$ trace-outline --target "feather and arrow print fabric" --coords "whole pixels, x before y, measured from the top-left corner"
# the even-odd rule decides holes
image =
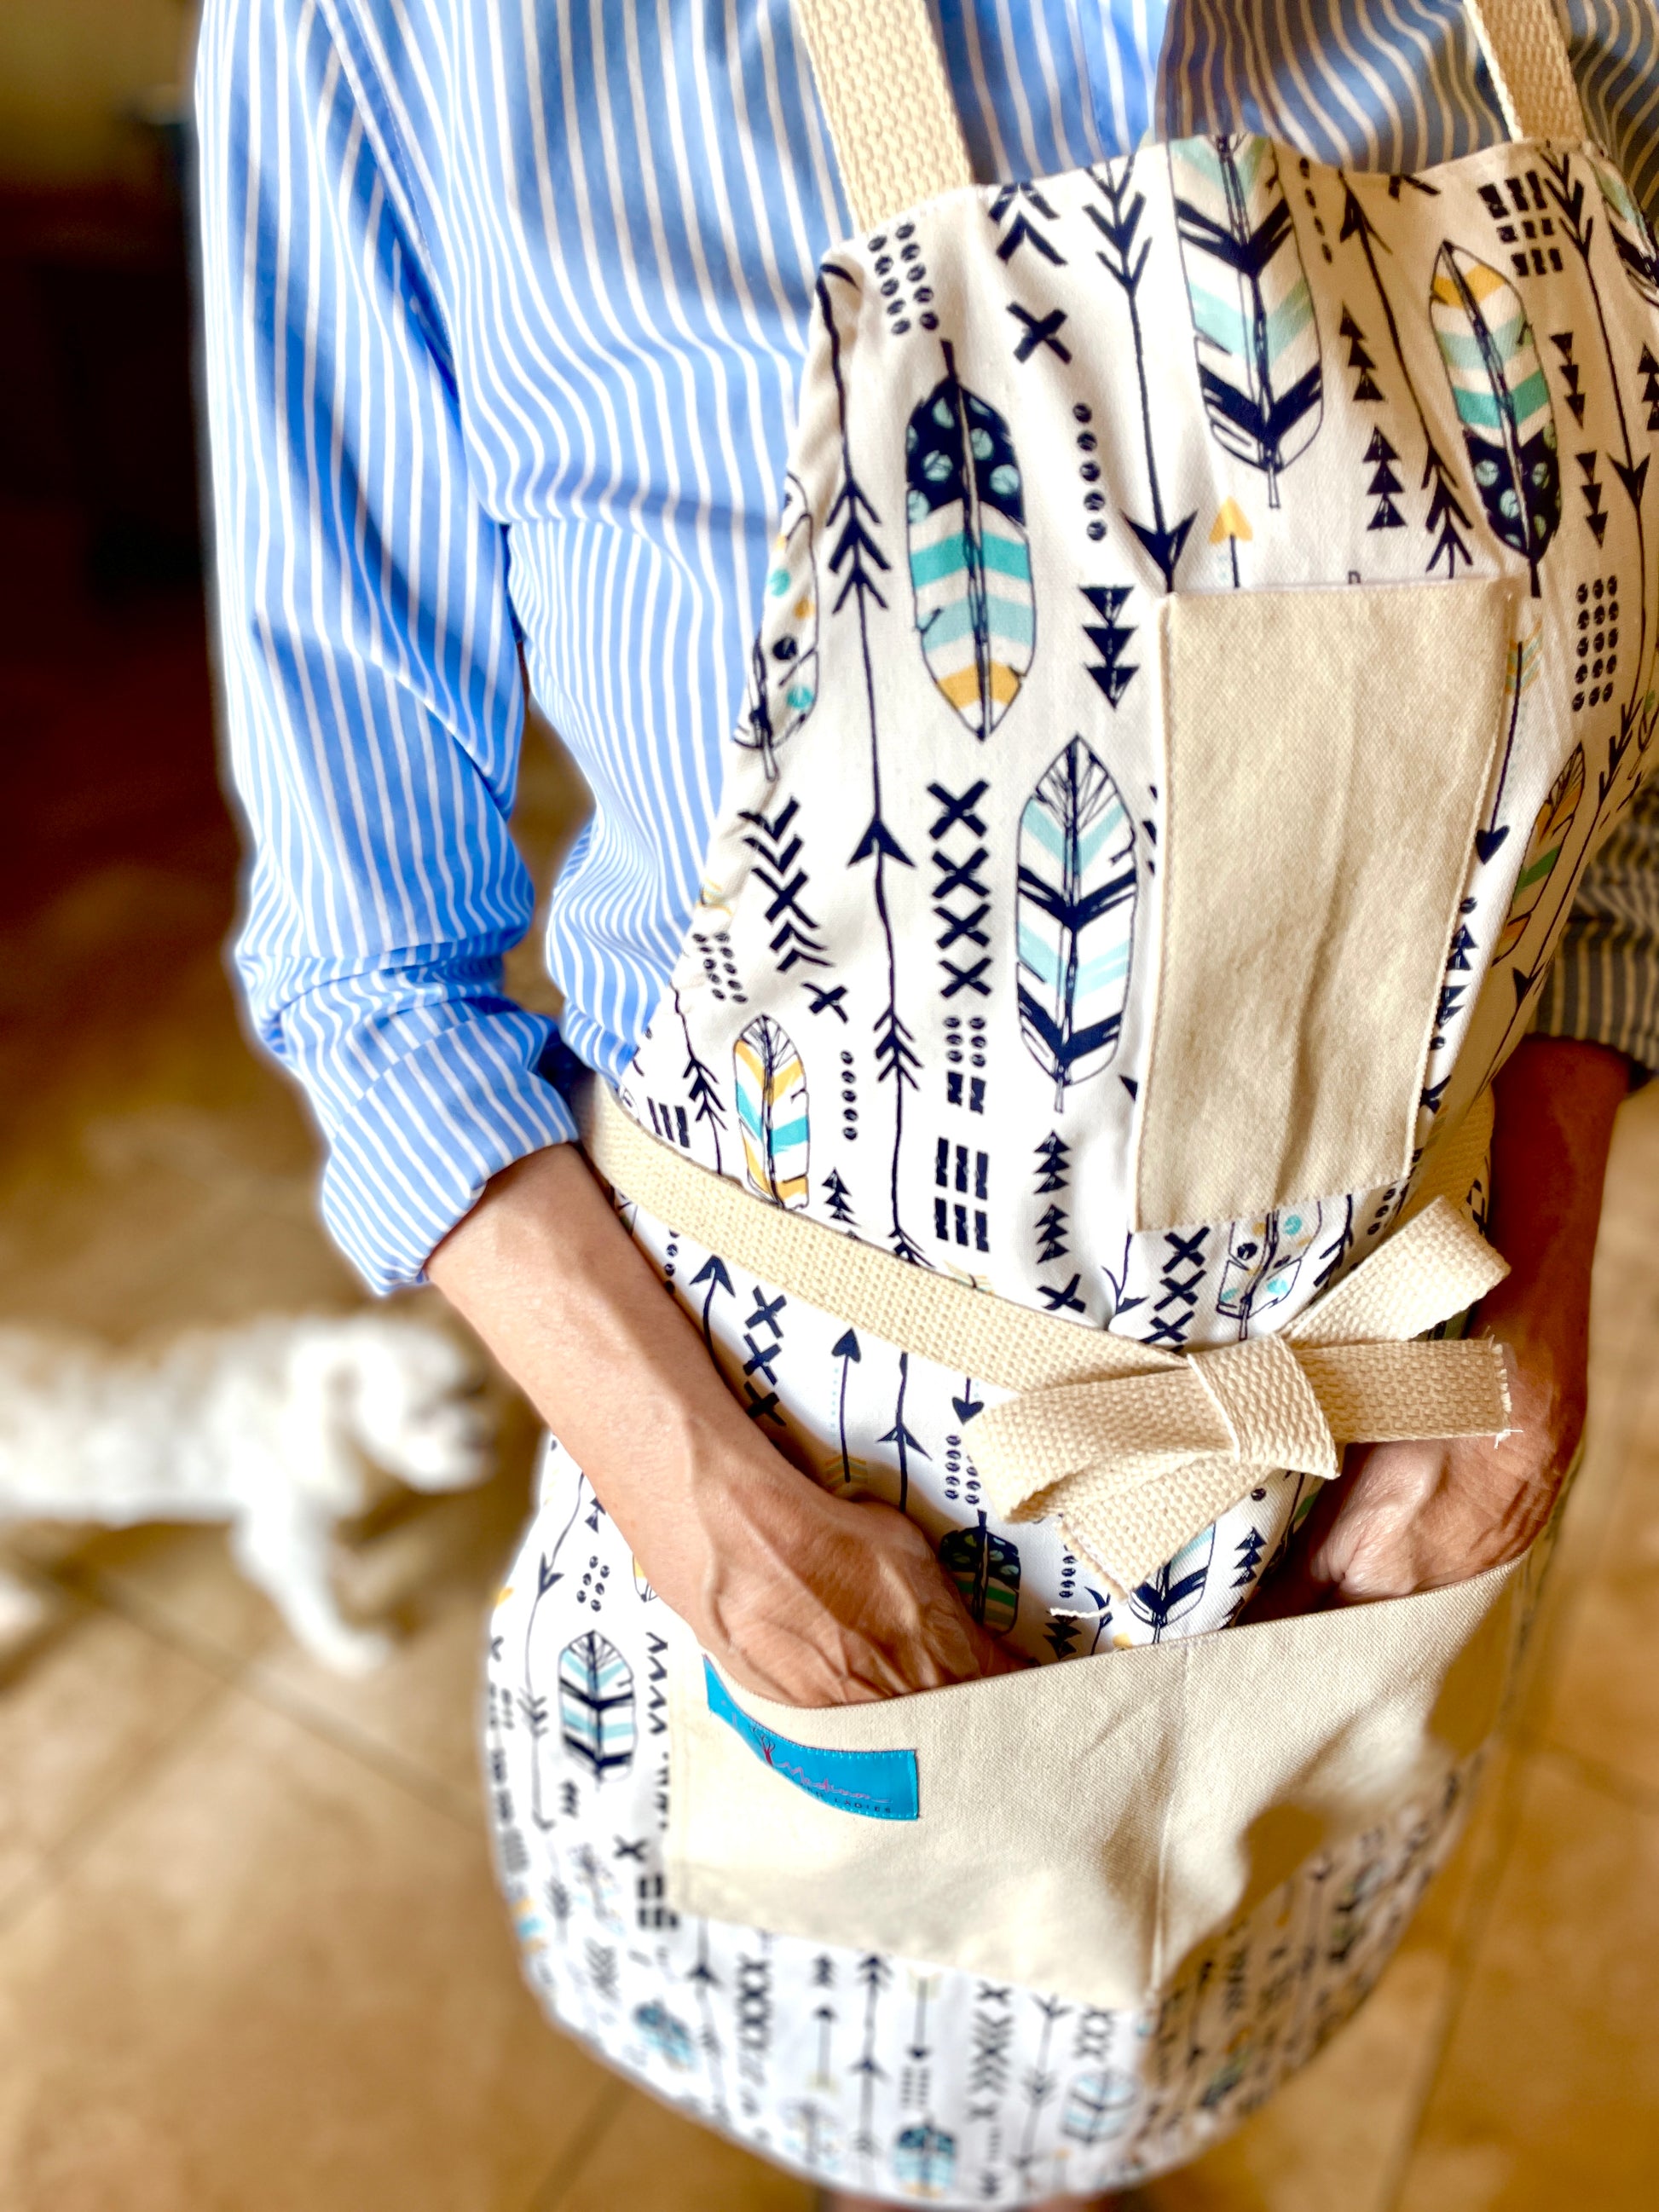
[[[1213,434],[1226,450],[1264,475],[1269,506],[1278,507],[1279,473],[1313,442],[1322,416],[1323,376],[1318,327],[1274,149],[1264,138],[1184,141],[1170,150],[1171,180],[1204,402]]]
[[[1424,1027],[1418,1145],[1464,1110],[1525,1030],[1589,854],[1628,814],[1658,730],[1659,545],[1640,378],[1659,336],[1639,216],[1613,224],[1602,162],[1589,150],[1515,147],[1418,175],[1347,173],[1254,137],[1177,143],[1019,190],[955,193],[833,251],[824,264],[776,556],[696,908],[666,993],[620,1086],[624,1104],[662,1139],[765,1199],[1009,1299],[1168,1348],[1212,1346],[1279,1328],[1387,1236],[1411,1187],[1261,1194],[1250,1218],[1132,1226],[1131,1176],[1158,988],[1160,872],[1169,849],[1158,609],[1167,595],[1511,577],[1515,615],[1489,777]],[[1362,2000],[1455,1835],[1471,1778],[1304,1867],[1139,2012],[1086,2012],[1041,1991],[674,1915],[665,1875],[667,1672],[676,1635],[577,1468],[551,1446],[540,1510],[496,1616],[489,1714],[501,1856],[532,1979],[550,2009],[625,2070],[744,2142],[819,2178],[892,2197],[963,2206],[1130,2182],[1188,2158],[1259,2104]],[[827,1489],[880,1497],[921,1525],[975,1620],[1037,1663],[1227,1627],[1238,1620],[1316,1486],[1275,1473],[1132,1590],[1116,1590],[1050,1520],[1008,1525],[988,1510],[972,1453],[985,1388],[814,1310],[624,1203],[624,1218],[752,1419]]]
[[[1158,608],[1170,595],[1507,575],[1517,589],[1504,725],[1425,1034],[1419,1139],[1461,1112],[1532,1018],[1589,854],[1607,836],[1635,873],[1633,797],[1654,740],[1659,333],[1646,0],[1571,0],[1590,116],[1640,193],[1591,149],[1502,146],[1459,8],[1437,3],[1407,38],[1370,0],[1349,0],[1304,55],[1254,45],[1220,0],[1112,9],[1064,0],[945,9],[945,53],[985,189],[952,195],[850,240],[787,0],[744,6],[210,0],[202,45],[203,168],[225,633],[238,775],[260,839],[241,957],[264,1036],[308,1080],[331,1135],[330,1218],[377,1283],[408,1281],[495,1169],[574,1127],[544,1070],[550,1030],[501,997],[498,955],[529,923],[530,891],[507,834],[525,661],[597,797],[550,933],[568,1041],[660,1137],[768,1201],[1048,1313],[1174,1349],[1278,1328],[1388,1233],[1406,1188],[1261,1192],[1245,1218],[1130,1228],[1129,1188],[1158,974],[1161,874],[1171,839],[1159,717]],[[550,1446],[540,1504],[492,1626],[487,1745],[499,1859],[532,1979],[552,2015],[633,2077],[801,2172],[909,2202],[1006,2203],[1158,2172],[1230,2128],[1316,2047],[1374,1983],[1455,1827],[1468,1784],[1305,1867],[1144,2012],[1085,2012],[1042,1991],[675,1917],[664,1874],[666,1662],[674,1629],[578,1468]],[[631,1212],[630,1227],[752,1420],[809,1475],[910,1513],[984,1626],[1040,1663],[1233,1622],[1308,1499],[1298,1479],[1272,1475],[1132,1591],[1111,1590],[1050,1523],[1001,1524],[972,1458],[982,1386],[853,1330]]]
[[[1034,602],[1021,478],[1009,424],[995,409],[961,385],[949,342],[943,347],[947,374],[913,413],[906,434],[909,566],[915,596],[915,629],[933,682],[976,737],[988,738],[1017,696],[1034,654]]]
[[[501,955],[532,927],[534,891],[509,832],[526,678],[593,793],[593,817],[553,889],[544,945],[568,1046],[615,1081],[659,1004],[694,905],[732,733],[751,684],[741,743],[776,758],[811,729],[818,635],[842,588],[817,501],[781,499],[821,258],[848,225],[804,46],[781,0],[204,0],[197,72],[208,380],[229,756],[254,848],[237,958],[258,1037],[306,1088],[329,1147],[321,1198],[330,1229],[376,1289],[409,1284],[497,1169],[575,1128],[549,1070],[553,1024],[502,991]],[[1031,377],[1054,369],[1044,279],[1113,288],[1109,321],[1052,326],[1060,348],[1192,347],[1235,484],[1193,525],[1176,581],[1249,579],[1259,512],[1347,441],[1326,422],[1339,389],[1359,412],[1406,396],[1389,314],[1437,421],[1442,368],[1380,247],[1381,298],[1340,204],[1310,210],[1295,154],[1403,179],[1498,144],[1504,126],[1460,0],[1335,0],[1253,10],[1218,0],[951,0],[935,8],[944,53],[1006,290],[982,302]],[[1659,214],[1659,58],[1651,0],[1562,0],[1590,126],[1613,159],[1583,171],[1595,255],[1650,307],[1659,289],[1649,222]],[[1659,1068],[1659,817],[1638,808],[1539,1000],[1549,1028],[1607,1042]],[[1498,206],[1445,236],[1517,284],[1555,399],[1566,534],[1626,497],[1565,401],[1600,377],[1600,331],[1534,312],[1532,254],[1573,251],[1535,163],[1492,173]],[[1131,706],[1146,682],[1146,596],[1115,560],[1054,596],[1033,568],[1030,619],[1036,665],[1085,647],[1102,697]],[[1441,423],[1429,485],[1420,437],[1402,444],[1389,417],[1349,460],[1379,530],[1419,531],[1428,503],[1461,570],[1459,507],[1480,507],[1458,422]],[[888,325],[935,341],[904,398],[911,413],[947,375],[940,337],[1032,467],[1022,399],[981,365],[914,238],[878,276]],[[1108,166],[1079,257],[1056,243],[1042,185],[1146,145],[1130,180]],[[1168,208],[1138,289],[1153,137],[1190,147],[1172,253]],[[1159,446],[1124,513],[1165,554],[1187,519]],[[1041,461],[1106,541],[1111,484],[1103,457],[1073,447]],[[910,606],[906,486],[879,530],[884,597]],[[1638,461],[1659,400],[1639,355],[1623,371]],[[1154,441],[1169,438],[1170,386],[1147,385]],[[938,958],[969,971],[984,951],[964,932]],[[976,896],[948,878],[938,910],[972,915]],[[1147,806],[1097,744],[1139,826]],[[1028,651],[1010,635],[994,701]],[[1326,247],[1353,276],[1332,301]],[[1025,788],[1076,730],[1056,727]],[[1320,402],[1297,410],[1317,358]],[[1302,322],[1298,265],[1319,310]]]
[[[1016,902],[1019,1018],[1026,1045],[1041,1066],[1054,1074],[1055,1111],[1064,1109],[1066,1087],[1091,1076],[1109,1062],[1117,1044],[1130,976],[1138,883],[1134,826],[1112,776],[1081,737],[1073,738],[1040,778],[1020,817]]]
[[[669,1789],[665,1677],[676,1625],[635,1567],[625,1542],[568,1455],[549,1444],[538,1519],[491,1620],[484,1747],[496,1852],[528,1979],[550,2014],[620,2069],[690,2116],[819,2181],[908,2203],[1006,2206],[1143,2178],[1186,2160],[1228,2132],[1315,2054],[1364,1999],[1459,1832],[1475,1771],[1311,1864],[1195,1960],[1157,2011],[1107,2011],[912,1961],[676,1914],[668,1901],[662,1841]],[[940,1558],[978,1618],[1041,1656],[1189,1629],[1224,1612],[1204,1591],[1249,1587],[1259,1566],[1259,1522],[1206,1537],[1136,1595],[1121,1628],[1085,1576],[1037,1574],[1029,1543],[988,1532],[982,1510],[940,1541]],[[740,1309],[779,1375],[814,1367],[832,1411],[836,1376],[855,1379],[846,1440],[854,1474],[900,1450],[927,1474],[927,1525],[944,1527],[975,1487],[950,1392],[906,1393],[894,1353],[855,1345],[827,1368],[805,1316],[786,1307],[776,1337],[759,1314],[767,1297],[682,1241],[647,1239],[686,1306]],[[986,1774],[987,1818],[994,1817],[998,1778]],[[1030,1584],[1046,1581],[1053,1610]]]
[[[1414,175],[1329,168],[1258,137],[1187,140],[1021,188],[956,192],[832,252],[823,264],[776,562],[690,932],[621,1091],[630,1110],[702,1164],[830,1224],[1034,1308],[1176,1348],[1283,1325],[1388,1231],[1407,1188],[1261,1189],[1245,1221],[1137,1221],[1133,1180],[1158,992],[1160,870],[1170,836],[1158,613],[1166,596],[1513,578],[1516,597],[1503,715],[1435,1002],[1425,1007],[1417,1147],[1462,1113],[1529,1024],[1585,865],[1632,806],[1658,728],[1659,524],[1644,362],[1659,359],[1651,232],[1595,149],[1508,147]],[[1224,953],[1214,978],[1182,979],[1184,1006],[1228,989]]]

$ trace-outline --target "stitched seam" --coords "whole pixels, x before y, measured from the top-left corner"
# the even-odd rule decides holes
[[[1153,1000],[1149,1017],[1146,1074],[1137,1104],[1132,1132],[1133,1229],[1138,1231],[1169,1224],[1146,1223],[1143,1179],[1143,1146],[1150,1104],[1158,1090],[1159,1046],[1162,1042],[1167,981],[1166,934],[1171,890],[1170,860],[1179,849],[1176,839],[1176,796],[1170,771],[1174,731],[1174,702],[1169,629],[1171,602],[1168,598],[1158,606],[1157,631],[1163,749],[1161,769],[1164,810],[1160,849],[1164,857],[1158,910]]]
[[[1177,1808],[1182,1767],[1177,1765],[1176,1779],[1168,1790],[1159,1837],[1152,1909],[1152,1936],[1151,1950],[1149,1996],[1162,1989],[1166,1968],[1166,1907],[1170,1844]],[[1187,1739],[1192,1655],[1190,1640],[1182,1639],[1178,1720],[1179,1739],[1184,1745]]]
[[[1474,837],[1482,819],[1504,733],[1504,708],[1508,703],[1508,657],[1518,641],[1523,607],[1510,580],[1491,580],[1509,586],[1502,597],[1506,609],[1504,641],[1504,674],[1499,682],[1498,710],[1493,720],[1486,752],[1485,774],[1476,784],[1472,781],[1470,811],[1463,825],[1462,840],[1466,851],[1473,854]],[[1415,1094],[1419,1100],[1425,1085],[1433,1041],[1438,1027],[1438,994],[1437,991],[1423,1030]],[[1468,884],[1467,866],[1452,888],[1449,905],[1444,915],[1440,939],[1443,946],[1450,946]],[[1413,1110],[1407,1117],[1403,1155],[1395,1180],[1405,1182],[1410,1178],[1416,1143],[1417,1111]],[[1518,700],[1516,711],[1518,719],[1522,708]]]
[[[349,0],[316,0],[317,9],[350,90],[357,114],[373,146],[394,204],[396,222],[409,234],[405,241],[422,297],[443,339],[445,372],[453,375],[456,356],[452,336],[433,281],[437,261],[421,218],[412,180],[413,165],[388,101],[379,96],[361,49],[367,44],[355,22],[348,23],[345,12]]]

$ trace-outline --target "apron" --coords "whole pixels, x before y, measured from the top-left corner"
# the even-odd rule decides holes
[[[1659,719],[1644,367],[1659,354],[1659,259],[1637,207],[1585,131],[1549,0],[1470,0],[1516,142],[1413,177],[1336,172],[1257,137],[1189,140],[1029,185],[973,186],[922,0],[797,0],[860,234],[826,256],[749,692],[685,947],[595,1146],[625,1220],[752,1419],[807,1477],[884,1498],[918,1522],[975,1617],[1042,1668],[885,1705],[803,1714],[744,1697],[705,1663],[557,1443],[492,1629],[486,1738],[499,1862],[532,1982],[551,2015],[637,2081],[796,2171],[900,2201],[1012,2203],[1140,2179],[1194,2155],[1261,2102],[1363,2000],[1457,1832],[1540,1563],[1358,1612],[1233,1626],[1346,1437],[1492,1429],[1502,1415],[1352,1414],[1322,1347],[1479,1394],[1480,1346],[1406,1342],[1477,1295],[1490,1078],[1522,1034],[1584,864],[1635,793]],[[1102,1376],[1139,1394],[1102,1410]]]

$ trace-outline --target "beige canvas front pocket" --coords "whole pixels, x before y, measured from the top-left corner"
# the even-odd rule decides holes
[[[665,1858],[674,1909],[831,1943],[882,1950],[1045,1990],[1097,2007],[1138,2005],[1159,1996],[1195,1949],[1284,1881],[1314,1851],[1364,1830],[1441,1784],[1494,1726],[1522,1617],[1526,1577],[1510,1566],[1449,1589],[1339,1613],[1252,1625],[876,1704],[804,1711],[731,1692],[685,1638],[670,1674],[671,1784]]]
[[[1161,951],[1149,1065],[1139,1101],[1134,1225],[1149,1229],[1250,1217],[1286,1200],[1377,1187],[1406,1174],[1444,962],[1501,737],[1516,585],[1504,580],[1173,597],[1161,608],[1161,657],[1167,758]]]

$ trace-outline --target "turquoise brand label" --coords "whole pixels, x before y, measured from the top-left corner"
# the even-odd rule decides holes
[[[735,1705],[712,1665],[704,1660],[708,1710],[732,1728],[768,1766],[819,1802],[851,1814],[878,1820],[913,1820],[919,1817],[917,1761],[912,1750],[854,1751],[827,1749],[798,1743],[761,1724]]]

